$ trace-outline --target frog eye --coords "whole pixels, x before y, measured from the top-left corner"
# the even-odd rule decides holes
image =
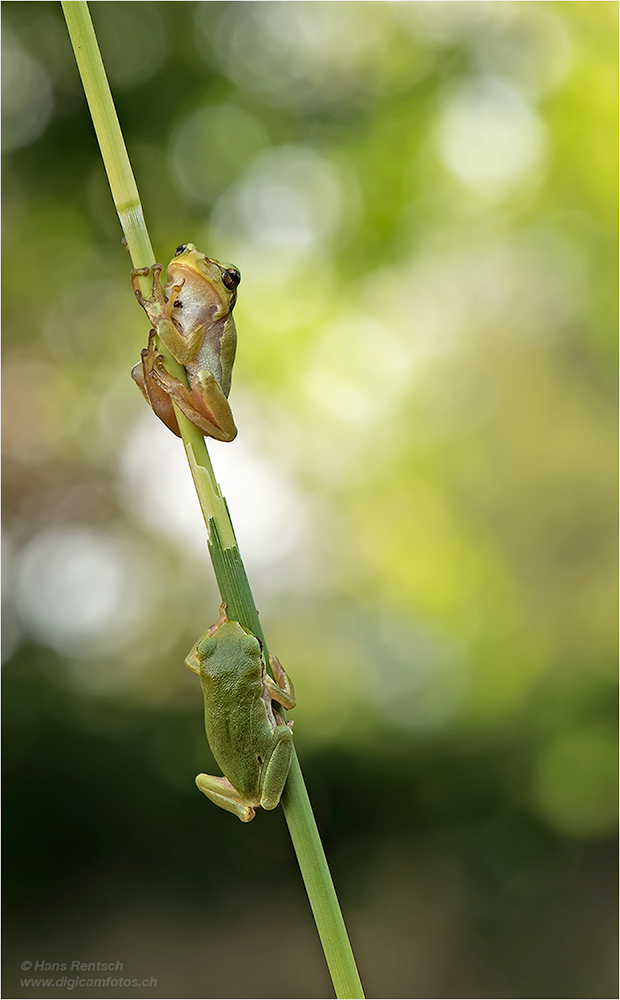
[[[175,251],[175,256],[177,256],[186,250],[188,246],[188,244],[182,244],[177,247]]]
[[[241,278],[240,272],[235,268],[230,268],[222,271],[222,280],[225,286],[230,290],[232,290],[236,288],[240,282]]]

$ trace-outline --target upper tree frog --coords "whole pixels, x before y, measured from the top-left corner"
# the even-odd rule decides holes
[[[213,754],[226,777],[199,774],[196,778],[197,787],[217,805],[235,814],[244,822],[252,821],[258,806],[270,811],[278,805],[288,774],[293,748],[292,721],[286,722],[272,705],[272,698],[288,710],[296,705],[293,685],[276,657],[271,654],[270,663],[276,682],[267,674],[261,642],[237,621],[228,621],[223,604],[219,619],[196,644],[186,659],[186,665],[200,675],[204,698],[206,734]]]
[[[172,402],[206,435],[224,441],[233,441],[237,431],[228,401],[236,349],[236,330],[232,313],[240,280],[240,271],[232,265],[221,264],[199,252],[192,243],[178,246],[166,273],[166,286],[162,289],[160,278],[162,264],[132,270],[131,278],[136,298],[145,310],[152,325],[147,349],[142,351],[141,360],[132,370],[132,376],[156,414],[176,435],[180,433]],[[155,349],[155,335],[159,338],[177,361],[186,368],[189,390],[166,370],[163,357]],[[138,280],[152,272],[153,279],[152,292],[147,299],[142,295]]]

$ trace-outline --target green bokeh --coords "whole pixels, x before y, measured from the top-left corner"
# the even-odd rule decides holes
[[[268,638],[296,685],[295,739],[369,997],[613,997],[616,674],[616,480],[617,72],[615,8],[608,3],[98,3],[90,5],[157,254],[165,263],[181,241],[240,266],[239,349],[231,396],[240,438],[213,451]],[[34,962],[121,961],[128,978],[157,978],[158,987],[84,990],[90,996],[328,997],[331,991],[280,810],[245,827],[197,794],[194,774],[215,769],[204,737],[200,691],[182,659],[219,607],[198,510],[179,446],[148,411],[128,376],[148,333],[128,282],[129,267],[60,10],[56,3],[3,4],[4,220],[3,286],[5,799],[6,995],[47,995],[19,985],[21,962]]]

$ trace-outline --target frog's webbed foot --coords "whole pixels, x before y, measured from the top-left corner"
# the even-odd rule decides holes
[[[282,727],[286,726],[292,731],[294,727],[294,720],[285,720],[281,714],[277,710],[273,710],[274,719],[277,725]]]
[[[154,263],[152,268],[146,267],[132,269],[130,277],[135,296],[139,303],[145,308],[149,305],[164,303],[163,293],[162,291],[160,277],[163,267],[160,263]],[[152,288],[150,296],[147,299],[142,293],[139,282],[140,277],[148,277],[152,272]]]
[[[169,288],[169,298],[166,297],[160,278],[163,268],[161,264],[157,263],[150,268],[146,267],[131,270],[131,281],[136,299],[144,309],[153,325],[157,330],[158,334],[162,334],[162,328],[170,324],[174,330],[174,323],[172,319],[172,310],[184,284],[184,279]],[[139,281],[140,277],[148,277],[152,272],[152,287],[150,295],[146,298],[142,293]]]
[[[222,602],[219,609],[220,613],[217,622],[215,623],[208,629],[207,634],[212,637],[219,629],[220,627],[228,621],[226,610],[226,603]]]
[[[270,697],[284,708],[288,710],[293,709],[296,705],[295,689],[293,683],[282,666],[276,654],[270,653],[270,664],[273,675],[273,680],[265,670],[264,679]],[[290,725],[281,720],[281,724]]]

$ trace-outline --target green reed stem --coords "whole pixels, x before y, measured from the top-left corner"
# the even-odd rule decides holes
[[[63,0],[62,6],[113,197],[134,267],[151,267],[155,259],[145,223],[138,191],[114,105],[87,4],[81,0]],[[364,998],[363,989],[295,751],[282,800],[282,805],[337,998]],[[183,442],[207,528],[209,549],[219,589],[231,620],[238,620],[263,642],[268,663],[268,652],[252,593],[235,537],[227,506],[216,481],[204,438],[198,429],[175,407]],[[170,373],[185,382],[185,370],[159,345]],[[144,294],[149,291],[144,278]]]

